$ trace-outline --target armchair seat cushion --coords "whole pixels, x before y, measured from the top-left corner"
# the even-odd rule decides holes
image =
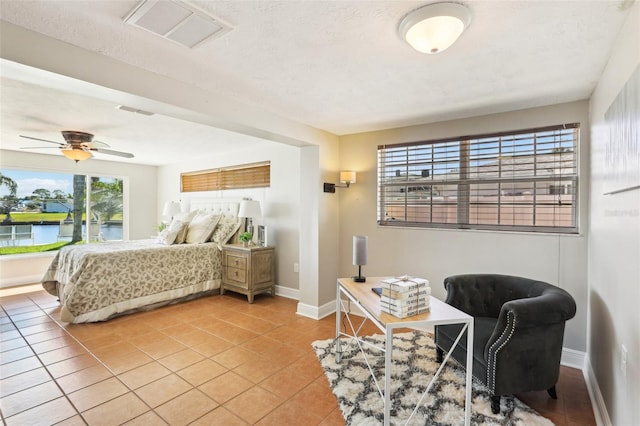
[[[472,374],[482,382],[486,381],[486,374],[487,364],[483,355],[487,344],[496,326],[497,318],[481,317],[474,318],[473,365]],[[449,352],[463,326],[458,324],[451,325],[439,326],[436,329],[436,339],[439,345],[445,352]],[[466,330],[463,336],[454,350],[452,357],[456,360],[461,361],[463,366],[465,365],[464,360],[466,360],[467,333]]]

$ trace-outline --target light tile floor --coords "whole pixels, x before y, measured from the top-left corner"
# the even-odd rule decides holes
[[[253,304],[248,304],[245,297],[231,293],[204,298],[151,311],[124,316],[102,323],[72,325],[59,322],[59,305],[55,298],[35,286],[27,293],[2,290],[0,320],[1,351],[0,356],[0,405],[3,421],[8,425],[40,424],[81,425],[165,425],[247,425],[344,425],[343,419],[310,344],[314,340],[332,338],[336,332],[334,315],[318,321],[295,315],[297,301],[280,297],[258,296]],[[589,425],[595,422],[584,380],[579,370],[562,367],[557,400],[550,400],[543,391],[519,395],[522,400],[559,425]],[[378,331],[372,325],[364,331],[372,334]]]

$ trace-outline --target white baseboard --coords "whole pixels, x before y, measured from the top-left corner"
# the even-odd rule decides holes
[[[276,284],[275,289],[276,295],[291,299],[299,300],[299,290],[281,286],[277,285]]]
[[[324,304],[319,307],[301,303],[299,301],[297,308],[297,314],[310,318],[317,320],[319,320],[331,314],[335,313],[335,301]]]
[[[563,347],[561,357],[561,365],[569,367],[578,369],[584,371],[585,360],[586,356],[585,352],[575,350],[566,348]]]
[[[587,387],[593,409],[596,422],[598,426],[612,426],[612,424],[605,403],[592,367],[589,358],[586,356],[583,370],[583,374]]]

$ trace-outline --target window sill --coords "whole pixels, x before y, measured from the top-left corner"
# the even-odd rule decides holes
[[[58,253],[57,249],[56,251],[52,251],[36,253],[9,254],[0,256],[0,262],[15,260],[28,259],[41,258],[45,258],[49,257],[52,258]]]
[[[583,232],[571,233],[538,232],[518,231],[496,230],[474,229],[457,229],[442,227],[419,227],[395,225],[391,226],[377,224],[377,228],[382,229],[399,229],[415,231],[435,231],[454,232],[477,233],[481,233],[515,235],[538,236],[555,237],[553,236],[568,237],[583,237],[585,236]]]

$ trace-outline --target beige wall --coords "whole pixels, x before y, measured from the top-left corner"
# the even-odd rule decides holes
[[[590,102],[592,145],[590,196],[589,261],[588,275],[590,287],[589,299],[589,318],[588,357],[599,389],[598,402],[604,402],[603,410],[613,425],[640,425],[640,313],[639,304],[640,298],[640,189],[613,195],[603,195],[614,188],[606,177],[605,154],[609,141],[604,115],[633,72],[640,72],[640,2],[635,2],[633,9],[616,41],[608,64]],[[620,366],[622,344],[627,348],[627,372],[625,378]],[[636,98],[636,109],[640,100]]]
[[[0,168],[24,169],[38,171],[50,171],[54,172],[95,174],[104,176],[123,177],[125,188],[125,213],[130,219],[123,229],[124,238],[135,239],[147,238],[155,232],[156,218],[156,207],[157,168],[153,166],[134,165],[93,159],[86,161],[75,163],[60,155],[46,155],[14,151],[0,150]],[[49,264],[53,255],[42,254],[40,255],[18,255],[7,257],[0,257],[0,287],[37,282],[41,278]]]
[[[523,276],[542,280],[564,288],[572,294],[578,306],[576,317],[568,322],[563,346],[579,351],[586,351],[587,278],[586,273],[587,243],[586,235],[588,214],[586,185],[579,185],[581,234],[576,236],[536,235],[521,233],[425,229],[380,228],[376,222],[376,190],[377,146],[381,144],[424,140],[575,122],[580,122],[582,130],[579,149],[581,180],[588,181],[588,147],[589,143],[588,102],[583,101],[559,105],[472,118],[341,137],[340,166],[344,169],[352,169],[358,172],[356,184],[333,195],[340,198],[340,276],[351,276],[357,271],[352,264],[352,235],[365,235],[369,237],[369,264],[362,270],[365,275],[372,276],[408,274],[429,279],[435,296],[444,297],[443,279],[450,275],[468,273],[499,273]]]
[[[300,206],[299,202],[300,184],[300,148],[267,141],[261,141],[254,147],[244,151],[227,151],[223,153],[202,154],[187,163],[174,164],[159,167],[158,178],[158,220],[160,220],[162,207],[166,201],[188,200],[194,198],[228,198],[239,199],[245,197],[261,201],[262,218],[254,220],[254,225],[265,224],[268,231],[268,244],[276,247],[276,285],[296,290],[299,288],[298,275],[293,269],[294,263],[299,262],[299,238]],[[180,193],[180,173],[255,162],[271,161],[271,184],[269,188],[262,188],[241,190]]]

